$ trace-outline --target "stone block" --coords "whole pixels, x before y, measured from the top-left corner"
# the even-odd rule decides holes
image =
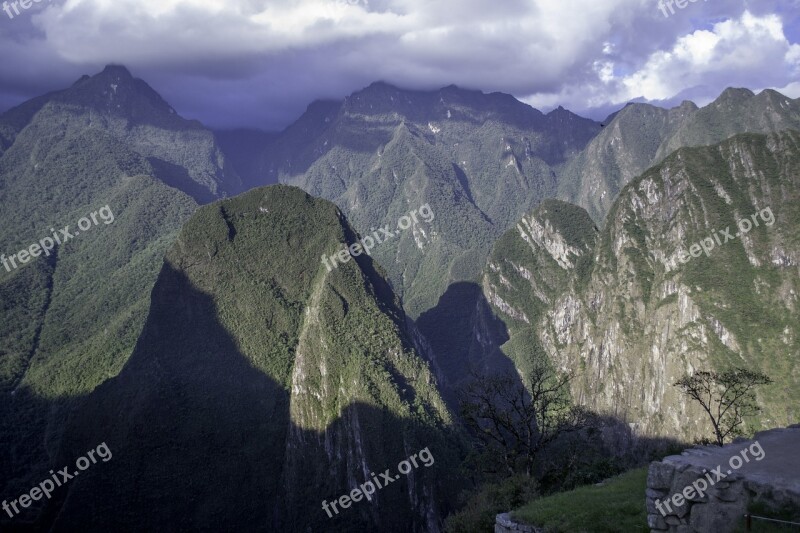
[[[664,517],[659,514],[648,514],[647,519],[648,523],[648,527],[652,530],[665,531],[669,529],[669,527],[665,521]]]
[[[699,532],[732,533],[737,525],[742,524],[742,518],[746,510],[746,504],[744,498],[740,501],[726,503],[724,502],[714,502],[707,504],[698,504],[693,506],[689,519],[689,523],[695,531]]]
[[[682,492],[684,488],[691,485],[700,478],[705,476],[704,475],[701,470],[694,468],[683,471],[674,478],[672,488],[674,492]]]
[[[731,484],[726,488],[722,488],[715,486],[712,495],[718,500],[722,502],[733,502],[741,500],[746,502],[747,496],[743,483],[734,483],[736,484]]]
[[[648,513],[655,514],[660,514],[655,504],[656,500],[663,501],[667,496],[667,491],[659,491],[648,488],[646,490],[646,497],[645,502]]]
[[[671,487],[675,471],[674,466],[668,463],[660,462],[651,462],[648,472],[647,483],[647,487],[654,489],[661,489],[665,490]]]

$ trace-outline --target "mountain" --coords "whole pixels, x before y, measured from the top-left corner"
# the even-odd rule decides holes
[[[385,267],[409,314],[415,318],[434,307],[452,283],[476,281],[493,242],[546,198],[557,198],[586,208],[596,224],[601,225],[623,186],[680,147],[710,145],[744,132],[766,133],[800,127],[800,103],[769,89],[756,95],[745,89],[727,89],[716,101],[701,109],[689,101],[669,110],[646,104],[630,104],[599,124],[559,108],[545,115],[505,94],[463,90],[453,86],[430,92],[408,91],[378,82],[341,101],[315,101],[294,125],[265,142],[250,175],[262,175],[261,183],[285,182],[338,203],[362,235],[384,226],[396,227],[399,216],[427,202],[439,216],[435,226],[401,234],[399,238],[375,249],[375,256]]]
[[[451,413],[456,390],[476,372],[523,370],[539,355],[578,373],[572,394],[580,403],[629,422],[642,434],[696,437],[705,418],[671,386],[683,371],[740,364],[766,372],[777,381],[758,396],[766,415],[751,428],[796,422],[798,247],[798,102],[776,93],[730,89],[702,110],[688,102],[670,111],[632,103],[600,125],[559,108],[545,115],[509,96],[448,87],[430,92],[406,91],[378,82],[340,102],[314,102],[297,122],[279,134],[250,131],[215,132],[180,117],[153,89],[121,67],[112,66],[65,89],[36,98],[0,115],[0,310],[0,488],[17,496],[41,481],[41,474],[106,441],[115,458],[90,470],[46,503],[38,502],[21,519],[34,530],[334,530],[437,531],[460,486],[455,458],[461,445]],[[426,447],[437,460],[432,467],[416,468],[365,503],[329,518],[321,506]],[[762,224],[686,263],[672,261],[695,243],[714,243],[724,228],[756,215]],[[333,258],[342,247],[371,239],[372,256]],[[281,182],[277,185],[238,194],[258,184]]]
[[[34,130],[45,140],[47,136],[90,131],[109,136],[146,159],[160,180],[191,195],[202,204],[241,189],[241,181],[235,173],[225,167],[224,157],[211,132],[196,121],[183,119],[144,81],[134,78],[125,67],[111,65],[95,76],[84,76],[69,88],[36,98],[5,113],[0,119],[0,136],[4,147],[14,143],[17,135],[25,129]]]
[[[607,119],[603,132],[593,139],[583,151],[567,163],[559,177],[559,198],[584,207],[598,224],[602,223],[619,193],[626,184],[652,166],[662,161],[679,147],[713,145],[739,133],[768,133],[790,129],[800,129],[800,99],[793,100],[773,90],[766,90],[756,95],[751,90],[728,88],[716,100],[702,109],[690,102],[685,102],[678,107],[668,110],[642,103],[630,104]]]
[[[176,531],[368,531],[438,531],[443,504],[452,499],[454,466],[447,433],[451,420],[426,362],[415,352],[405,317],[380,268],[365,254],[329,271],[319,257],[356,242],[355,233],[336,206],[291,187],[273,185],[200,208],[186,224],[166,257],[152,294],[150,312],[134,352],[122,372],[82,400],[65,436],[63,461],[105,441],[114,457],[70,483],[69,493],[44,511],[55,531],[163,530]],[[426,447],[434,459],[378,491],[372,503],[361,501],[329,519],[322,506],[386,470],[396,475],[398,463]]]
[[[433,307],[452,282],[477,280],[493,241],[544,198],[556,195],[557,186],[554,169],[580,151],[600,130],[600,125],[560,108],[546,115],[505,94],[463,90],[453,86],[428,92],[402,90],[384,83],[375,83],[340,102],[324,101],[313,103],[299,120],[275,138],[263,151],[263,173],[266,179],[299,186],[311,194],[331,200],[341,207],[359,232],[366,235],[382,227],[396,228],[400,217],[424,205],[429,204],[437,219],[431,224],[416,224],[397,238],[374,249],[374,257],[384,265],[409,314],[414,317]]]
[[[798,397],[798,294],[800,290],[800,207],[800,134],[796,130],[766,135],[745,133],[713,146],[680,149],[625,187],[611,209],[605,227],[597,232],[585,211],[563,204],[544,204],[498,241],[483,276],[484,295],[499,318],[507,325],[509,340],[499,348],[520,367],[539,354],[545,354],[560,368],[577,370],[578,378],[572,392],[581,403],[629,421],[640,433],[694,438],[705,434],[706,416],[672,385],[683,372],[741,365],[770,375],[776,383],[759,391],[759,402],[764,408],[763,416],[749,422],[751,430],[796,423]]]
[[[3,223],[0,227],[0,307],[3,319],[0,328],[0,476],[3,494],[17,493],[30,486],[55,453],[75,399],[89,393],[106,380],[120,373],[131,353],[147,316],[150,294],[165,253],[181,227],[198,206],[198,200],[207,201],[225,193],[228,182],[237,178],[226,173],[223,157],[211,133],[196,122],[183,119],[145,83],[132,77],[125,68],[112,66],[93,77],[85,76],[67,89],[33,99],[0,115],[0,201]]]

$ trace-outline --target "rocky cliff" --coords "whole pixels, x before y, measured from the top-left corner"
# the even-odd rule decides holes
[[[584,216],[562,217],[543,210],[521,221],[504,239],[519,239],[510,248],[498,246],[484,273],[484,292],[497,314],[509,325],[510,340],[501,348],[521,365],[541,350],[562,368],[579,372],[573,392],[579,402],[628,421],[641,433],[700,437],[706,433],[706,416],[672,385],[685,371],[743,365],[769,374],[777,384],[761,389],[758,401],[766,408],[763,418],[750,421],[752,429],[787,424],[797,420],[798,386],[798,295],[800,280],[800,252],[797,235],[800,213],[797,202],[800,186],[800,134],[791,131],[769,135],[742,135],[710,147],[681,149],[626,186],[612,208],[605,227],[595,238]]]

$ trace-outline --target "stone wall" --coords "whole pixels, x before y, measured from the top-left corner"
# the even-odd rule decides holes
[[[671,456],[650,465],[647,482],[646,499],[649,526],[653,532],[706,532],[727,533],[744,523],[744,516],[751,502],[760,502],[775,510],[795,509],[800,519],[800,425],[788,428],[771,430],[757,434],[753,440],[742,440],[720,448],[715,446],[697,447],[685,451],[679,456]]]

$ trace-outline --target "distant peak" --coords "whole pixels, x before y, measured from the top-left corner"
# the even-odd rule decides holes
[[[760,92],[757,98],[761,99],[774,100],[793,100],[780,92],[773,89],[765,89]]]
[[[161,96],[144,81],[133,77],[125,66],[112,64],[107,66],[99,73],[92,76],[84,76],[68,90],[60,93],[60,100],[131,120],[137,123],[145,123],[169,127],[197,127],[183,120],[177,114]]]
[[[130,72],[124,65],[117,65],[111,64],[107,65],[101,73],[101,75],[114,75],[126,78],[133,78]]]
[[[395,90],[398,88],[386,82],[381,80],[372,83],[364,90],[371,90],[382,89],[380,90],[389,89]]]
[[[349,98],[368,98],[366,99],[382,98],[394,95],[401,91],[398,88],[384,81],[376,81],[366,87],[351,94]]]
[[[721,94],[718,100],[745,100],[754,97],[755,95],[751,90],[744,88],[726,88]]]
[[[470,93],[479,92],[481,91],[463,89],[463,88],[458,86],[454,84],[451,84],[443,88],[439,91],[442,93]]]
[[[572,112],[564,108],[564,107],[560,105],[545,114],[549,117],[551,116],[556,117],[570,116],[575,115]]]

